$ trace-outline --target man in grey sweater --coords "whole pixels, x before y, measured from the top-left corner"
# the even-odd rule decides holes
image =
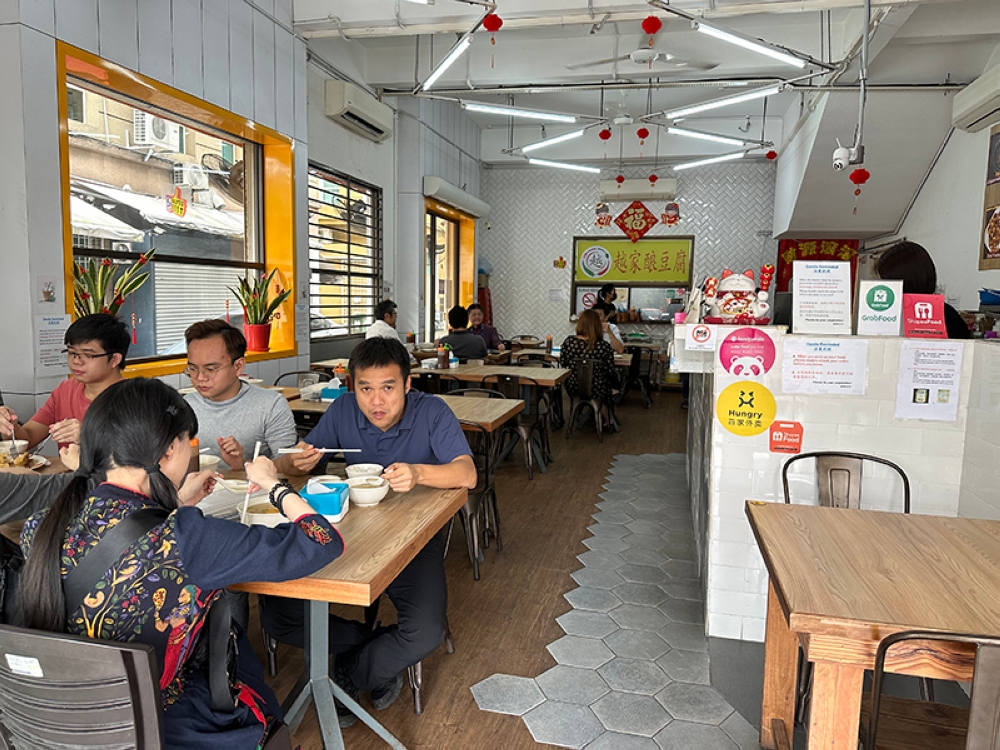
[[[294,419],[286,399],[281,392],[248,385],[239,378],[245,364],[246,340],[241,332],[223,321],[212,319],[193,324],[185,332],[188,365],[186,371],[196,391],[185,396],[198,417],[200,445],[208,454],[219,456],[231,469],[242,469],[245,461],[252,459],[255,442],[261,441],[261,455],[275,457],[278,449],[293,446],[297,440]]]

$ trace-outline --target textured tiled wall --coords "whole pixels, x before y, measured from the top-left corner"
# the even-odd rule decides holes
[[[985,393],[981,385],[971,386],[986,344],[965,343],[958,415],[956,422],[931,422],[894,419],[894,412],[900,338],[868,339],[866,393],[862,396],[783,395],[781,391],[781,360],[784,335],[769,329],[776,343],[776,365],[758,380],[775,395],[778,420],[796,420],[804,425],[802,451],[837,450],[876,454],[897,463],[907,474],[911,487],[911,512],[953,516],[959,513],[966,428],[979,420],[984,434],[998,421],[996,405],[1000,396],[1000,380],[995,380],[992,391],[980,398],[982,415],[970,410],[970,398]],[[746,499],[783,502],[780,474],[786,456],[770,452],[768,431],[750,438],[734,435],[712,418],[711,458],[710,471],[710,518],[708,552],[707,626],[711,636],[763,641],[768,577],[744,512]],[[862,502],[865,507],[894,511],[902,510],[901,483],[889,469],[877,466],[864,477]],[[790,491],[795,502],[815,502],[814,465],[804,460],[790,471]],[[692,410],[713,410],[718,394],[737,379],[716,366],[714,391],[701,395],[709,402],[692,406]],[[990,495],[996,517],[1000,517],[995,467]],[[1000,372],[1000,346],[994,354],[994,372]]]
[[[711,409],[714,389],[712,374],[691,373],[690,378],[687,441],[687,480],[690,497],[700,578],[703,589],[708,585],[708,551],[710,515],[710,473],[703,468],[711,465],[712,447],[711,435],[714,416]]]
[[[439,177],[478,197],[480,193],[480,169],[477,157],[480,152],[480,130],[457,103],[432,99],[420,99],[420,115],[421,125],[420,142],[422,174]]]
[[[577,235],[623,237],[618,227],[598,228],[594,224],[599,184],[599,176],[542,168],[491,168],[483,171],[482,197],[493,207],[487,222],[480,222],[478,256],[489,260],[494,268],[490,279],[495,323],[503,335],[551,333],[558,342],[573,331],[569,320],[573,246],[572,238]],[[775,262],[777,243],[771,239],[775,165],[766,164],[715,165],[678,173],[678,199],[682,220],[676,227],[655,226],[649,236],[694,235],[694,270],[696,279],[717,274],[727,265],[735,269],[758,268],[764,262]],[[649,177],[650,170],[625,169],[624,175],[629,179]],[[566,269],[555,269],[552,262],[562,255],[567,261]],[[611,203],[612,215],[617,215],[628,203]],[[649,204],[650,210],[659,217],[663,202]],[[603,177],[608,180],[618,171],[610,164]],[[549,299],[550,289],[562,296],[557,302]],[[663,327],[649,326],[656,336]]]
[[[1000,435],[1000,345],[982,342],[973,346],[973,378],[970,395],[961,489],[958,512],[959,516],[1000,520],[1000,462],[998,458],[997,440]]]

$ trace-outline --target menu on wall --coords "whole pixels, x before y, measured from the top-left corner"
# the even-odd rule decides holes
[[[938,421],[955,421],[957,417],[963,350],[962,343],[903,340],[900,349],[895,414],[896,419],[918,419]]]
[[[66,366],[66,357],[63,353],[65,332],[71,323],[71,315],[34,315],[36,363],[36,375],[64,374]]]
[[[851,264],[846,262],[826,261],[795,261],[793,275],[793,329],[796,333],[851,334]]]
[[[863,339],[803,339],[787,337],[783,341],[782,388],[784,393],[807,394],[860,395],[865,394],[868,342]]]

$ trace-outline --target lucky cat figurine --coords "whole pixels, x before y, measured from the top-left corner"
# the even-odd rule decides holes
[[[719,280],[707,279],[705,289],[705,301],[709,306],[711,316],[723,319],[723,323],[752,323],[768,317],[770,309],[768,302],[767,284],[759,291],[751,269],[742,274],[736,274],[725,268]]]

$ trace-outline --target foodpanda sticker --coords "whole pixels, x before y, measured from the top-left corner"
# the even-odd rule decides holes
[[[728,334],[719,347],[720,362],[726,371],[736,377],[758,379],[771,370],[775,360],[775,347],[771,337],[757,327],[743,327]]]

